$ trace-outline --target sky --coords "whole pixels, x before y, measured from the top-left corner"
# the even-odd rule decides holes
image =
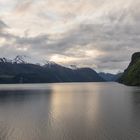
[[[116,73],[124,70],[130,62],[131,56],[134,52],[140,51],[140,0],[0,0],[0,57],[14,58],[17,55],[23,55],[27,57],[30,62],[37,63],[44,63],[47,61],[52,61],[65,66],[75,65],[78,67],[90,67],[94,69],[99,72],[101,71],[108,72]]]

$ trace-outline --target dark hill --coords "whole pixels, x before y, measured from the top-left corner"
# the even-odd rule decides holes
[[[47,64],[43,66],[37,65],[36,64],[20,63],[5,62],[1,61],[0,64],[0,83],[45,83],[64,82],[100,82],[104,81],[95,71],[89,68],[83,68],[73,69],[67,68],[57,64],[53,63]]]
[[[127,85],[134,86],[140,86],[140,52],[137,52],[133,54],[131,60],[131,61],[128,67],[124,72],[122,76],[119,80],[119,82]]]

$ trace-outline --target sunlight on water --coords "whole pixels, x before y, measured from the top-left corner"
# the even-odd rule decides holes
[[[129,87],[115,83],[78,83],[70,84],[49,84],[9,85],[0,85],[0,140],[123,140],[139,140],[140,138],[140,88],[136,87]]]

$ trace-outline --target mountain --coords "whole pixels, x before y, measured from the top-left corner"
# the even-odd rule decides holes
[[[100,74],[99,72],[100,77],[101,77],[107,81],[109,82],[114,81],[116,81],[121,77],[122,73],[114,74],[101,72]]]
[[[127,85],[134,86],[140,86],[140,52],[137,52],[133,54],[131,60],[131,61],[128,67],[124,72],[120,79],[119,78],[119,82]]]
[[[41,66],[36,64],[32,64],[26,63],[24,61],[16,62],[11,61],[7,61],[7,59],[0,59],[0,83],[48,83],[67,82],[101,82],[105,80],[99,76],[93,69],[87,68],[81,68],[73,69],[67,68],[57,64],[53,63],[49,63],[45,65]]]

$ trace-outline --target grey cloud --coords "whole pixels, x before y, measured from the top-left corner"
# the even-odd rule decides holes
[[[18,13],[22,13],[27,11],[32,5],[34,1],[35,0],[23,0],[25,1],[18,0],[16,5],[14,9],[14,11],[16,11]]]
[[[10,28],[8,26],[4,21],[0,20],[0,30],[2,30],[6,28]]]
[[[14,39],[15,41],[13,45],[18,45],[18,47],[20,47],[29,46],[28,50],[28,54],[33,56],[35,54],[39,59],[46,58],[46,55],[48,59],[54,54],[58,54],[60,55],[67,56],[75,58],[80,58],[75,62],[71,62],[78,65],[80,65],[79,64],[83,66],[92,66],[96,65],[98,70],[105,69],[117,70],[116,69],[120,70],[124,69],[127,65],[129,61],[129,59],[132,53],[139,50],[139,46],[140,42],[139,37],[140,37],[140,33],[138,30],[134,30],[134,26],[129,26],[129,31],[128,32],[128,27],[119,25],[117,26],[111,26],[110,24],[110,27],[106,26],[90,24],[86,25],[84,24],[64,34],[62,34],[62,39],[51,40],[49,35],[39,35],[35,37],[20,37],[16,36],[6,33],[1,33],[0,36],[2,36],[8,39]],[[99,55],[96,59],[91,56],[86,56],[85,51],[88,50],[95,50],[93,49],[103,52],[103,54]],[[9,46],[9,50],[11,51],[11,47]],[[53,43],[49,43],[50,39],[52,42]],[[20,53],[21,52],[17,51],[14,52]],[[81,57],[81,62],[80,60]]]
[[[123,70],[127,65],[129,61],[131,54],[135,52],[135,51],[139,51],[140,46],[140,30],[136,24],[136,26],[130,25],[119,25],[121,24],[115,25],[96,25],[92,24],[90,25],[82,25],[77,29],[73,30],[65,35],[64,38],[55,43],[50,46],[51,51],[60,54],[67,55],[71,54],[70,50],[73,48],[73,51],[76,51],[76,53],[72,53],[73,58],[74,57],[76,57],[81,53],[80,50],[93,50],[95,49],[105,53],[105,54],[101,55],[96,59],[98,60],[92,60],[92,57],[88,59],[91,64],[94,63],[99,67],[103,69],[105,68],[105,67],[109,69],[116,69],[116,65],[118,68],[118,70]],[[81,54],[81,64],[83,60],[82,58],[85,57],[84,54]],[[90,47],[85,48],[89,43]],[[78,50],[76,46],[81,46]]]
[[[89,24],[91,25],[81,25],[77,28],[70,31],[65,34],[62,35],[62,39],[58,39],[54,40],[49,44],[50,39],[48,35],[41,35],[34,37],[19,37],[7,34],[3,35],[3,36],[16,39],[15,44],[18,44],[20,48],[21,47],[25,46],[29,46],[29,50],[27,51],[31,54],[35,54],[40,56],[37,56],[41,59],[46,56],[48,58],[54,54],[58,54],[60,55],[67,56],[80,59],[76,62],[72,62],[75,64],[85,66],[90,65],[88,66],[96,65],[98,70],[99,69],[112,69],[116,70],[116,69],[120,70],[124,69],[127,65],[129,61],[129,59],[132,53],[139,50],[139,45],[140,43],[138,33],[138,29],[136,32],[126,31],[125,27],[121,26],[109,28],[108,26],[96,25],[92,24],[94,25]],[[103,54],[96,58],[97,59],[91,57],[86,56],[85,51],[88,50],[95,50],[93,49],[103,52]],[[133,27],[129,26],[129,29],[135,31]],[[80,60],[81,57],[81,62]]]
[[[114,71],[118,70],[119,71],[125,69],[129,62],[131,55],[136,51],[140,51],[140,27],[139,29],[140,21],[140,15],[136,12],[135,8],[129,7],[126,9],[121,9],[121,11],[116,10],[112,9],[109,12],[102,15],[100,18],[101,22],[103,17],[106,20],[100,23],[95,23],[87,24],[86,21],[76,26],[71,30],[59,35],[60,38],[51,39],[51,35],[40,35],[33,37],[26,36],[24,37],[15,36],[15,35],[4,32],[0,32],[0,37],[5,37],[3,38],[14,40],[11,44],[5,44],[1,49],[7,56],[8,52],[9,54],[24,53],[24,52],[18,50],[14,50],[11,46],[15,46],[15,49],[24,47],[28,45],[28,49],[25,53],[31,56],[36,57],[39,59],[45,58],[49,59],[52,55],[56,54],[69,57],[78,58],[78,60],[71,62],[74,64],[84,66],[89,66],[101,71],[102,70],[110,70]],[[85,53],[88,49],[90,51],[97,50],[102,53],[94,59],[94,54],[89,56]],[[0,28],[6,28],[6,25],[0,21]],[[68,17],[73,18],[73,15],[67,15]],[[32,1],[27,1],[26,0],[27,4]],[[65,64],[68,65],[70,64]]]
[[[22,37],[18,38],[17,36],[16,42],[17,44],[24,45],[30,45],[35,46],[33,45],[37,46],[35,45],[41,45],[42,44],[46,45],[48,40],[48,36],[46,35],[39,35],[35,37]]]

